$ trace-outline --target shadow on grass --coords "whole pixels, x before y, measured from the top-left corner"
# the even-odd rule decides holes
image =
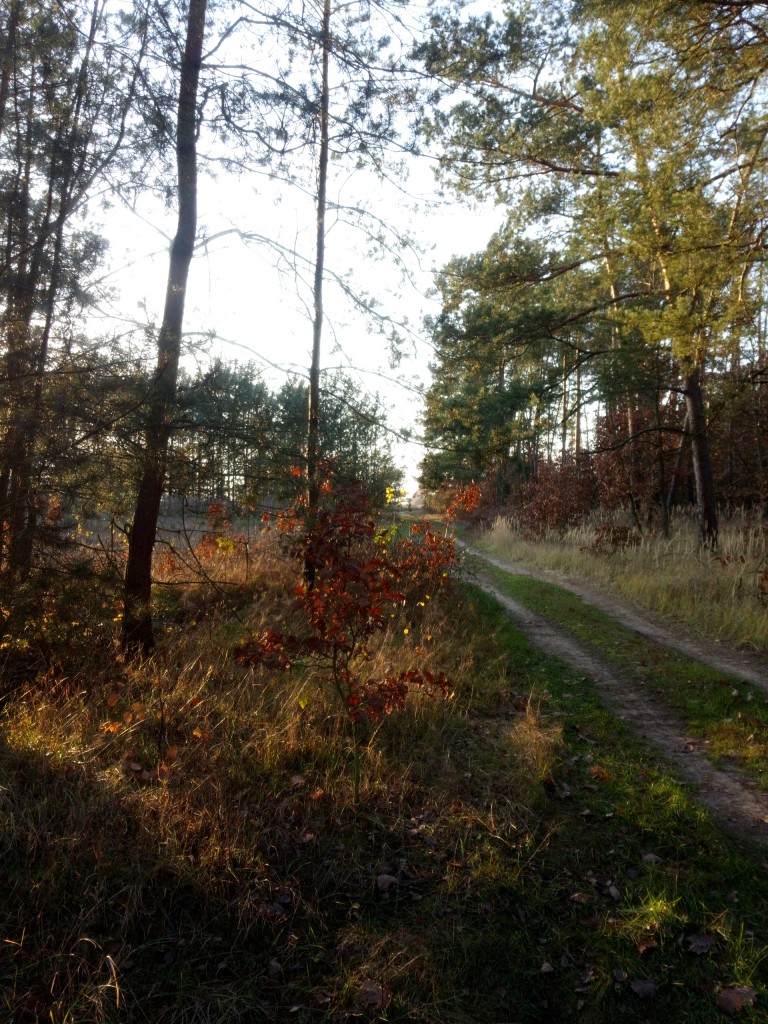
[[[243,1021],[379,1020],[447,1024],[645,1021],[706,1024],[722,1019],[714,999],[723,986],[762,983],[760,948],[768,931],[768,886],[758,860],[728,845],[649,751],[629,739],[595,699],[586,682],[534,654],[493,603],[479,596],[460,615],[482,639],[456,709],[409,711],[383,728],[372,751],[364,803],[354,808],[343,773],[343,744],[313,747],[310,735],[268,759],[252,717],[194,758],[192,740],[167,784],[140,783],[123,756],[82,758],[76,751],[28,749],[19,708],[0,750],[0,1018],[12,1024],[123,1024],[232,1024]],[[531,694],[541,706],[542,726],[558,739],[557,757],[549,768],[525,760],[519,729],[529,712]],[[759,1020],[760,1006],[741,1018]]]
[[[118,785],[95,778],[86,765],[67,763],[56,755],[16,749],[0,739],[0,1015],[10,1023],[94,1021],[236,1020],[245,1008],[269,1010],[274,983],[268,964],[288,938],[290,910],[268,873],[255,874],[249,886],[225,882],[211,888],[195,863],[194,835],[187,846],[164,827],[171,793],[159,786]],[[243,898],[252,900],[252,915],[243,915]]]

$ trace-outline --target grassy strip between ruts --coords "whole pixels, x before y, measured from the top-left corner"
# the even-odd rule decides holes
[[[306,703],[307,681],[267,680],[227,696],[225,670],[177,669],[176,691],[169,682],[172,664],[161,667],[170,738],[180,748],[166,782],[142,784],[122,758],[140,758],[150,736],[151,716],[85,752],[76,738],[93,699],[20,696],[5,706],[0,761],[1,1006],[8,1024],[120,1021],[163,1023],[329,1019],[449,1022],[655,1021],[706,1024],[742,1002],[741,1020],[764,1019],[768,880],[760,860],[725,840],[648,749],[630,739],[595,697],[588,683],[533,651],[492,599],[473,592],[454,595],[448,626],[430,625],[456,680],[456,699],[448,705],[423,702],[386,723],[368,748],[363,803],[353,806],[344,779],[344,747],[328,729],[328,709]],[[109,715],[137,704],[128,679]]]
[[[761,689],[694,661],[690,657],[644,639],[570,592],[554,584],[509,573],[476,561],[477,568],[495,581],[501,591],[525,606],[546,616],[564,628],[583,645],[596,651],[604,660],[673,709],[683,718],[691,735],[705,740],[705,751],[715,762],[724,761],[735,764],[762,789],[768,789],[768,697]]]

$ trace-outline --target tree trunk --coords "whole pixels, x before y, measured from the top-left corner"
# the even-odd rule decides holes
[[[685,398],[687,417],[690,433],[701,543],[707,548],[716,549],[718,540],[718,521],[711,462],[708,443],[706,419],[700,379],[700,368],[697,364],[685,379]]]
[[[197,95],[204,37],[207,0],[190,0],[187,18],[187,36],[180,72],[176,146],[178,189],[178,216],[177,231],[171,247],[163,320],[158,339],[158,359],[149,394],[149,408],[142,476],[129,535],[128,555],[124,584],[123,650],[130,653],[147,653],[154,645],[150,608],[152,559],[166,468],[167,452],[175,404],[186,291],[197,226]]]
[[[323,282],[325,247],[325,221],[327,202],[327,182],[329,151],[329,72],[330,50],[330,0],[324,0],[321,38],[322,60],[319,133],[320,137],[320,149],[318,163],[318,187],[316,207],[316,256],[314,274],[314,297],[313,340],[308,393],[307,458],[307,512],[311,521],[317,507],[320,492],[319,461],[320,356],[323,321]],[[306,583],[310,588],[314,583],[316,567],[308,557],[305,562],[304,573]]]

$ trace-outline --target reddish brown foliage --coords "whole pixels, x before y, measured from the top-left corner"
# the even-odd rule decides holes
[[[543,464],[539,466],[538,479],[529,481],[519,487],[513,502],[517,524],[525,537],[532,540],[541,539],[551,532],[562,534],[585,518],[592,509],[594,501],[594,479],[589,463],[582,459],[579,463],[563,465]]]
[[[384,678],[364,678],[364,667],[370,656],[366,645],[375,633],[385,631],[394,616],[407,605],[408,595],[429,593],[447,584],[449,568],[457,561],[451,540],[434,534],[428,527],[415,528],[407,540],[393,538],[392,533],[377,533],[374,514],[366,492],[359,485],[336,491],[326,486],[320,504],[310,517],[302,503],[278,514],[278,528],[288,535],[288,549],[301,566],[309,560],[316,569],[312,586],[302,583],[296,590],[296,604],[306,628],[300,636],[270,630],[238,648],[234,655],[241,664],[288,669],[296,660],[309,659],[321,667],[323,679],[335,689],[353,722],[376,720],[402,706],[411,684],[446,695],[449,685],[446,677],[412,668]]]
[[[466,519],[480,507],[483,495],[479,484],[473,483],[458,490],[447,506],[445,515],[448,522],[452,522],[458,519]]]

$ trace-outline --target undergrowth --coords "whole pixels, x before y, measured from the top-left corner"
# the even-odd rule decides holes
[[[768,885],[755,857],[728,844],[653,755],[625,735],[581,679],[531,650],[490,599],[455,585],[421,609],[408,626],[387,629],[372,654],[373,669],[395,673],[414,662],[450,678],[454,697],[446,702],[412,694],[403,710],[369,726],[363,749],[360,801],[353,800],[350,718],[308,660],[286,673],[237,665],[231,652],[243,638],[268,628],[292,629],[296,576],[273,535],[251,557],[251,576],[236,599],[205,601],[205,586],[179,587],[152,660],[126,664],[108,644],[56,657],[6,690],[0,747],[0,1013],[9,1024],[118,1022],[162,1024],[250,1021],[371,1020],[435,1022],[716,1021],[723,993],[742,991],[745,1019],[759,1019],[765,980],[762,964]]]

